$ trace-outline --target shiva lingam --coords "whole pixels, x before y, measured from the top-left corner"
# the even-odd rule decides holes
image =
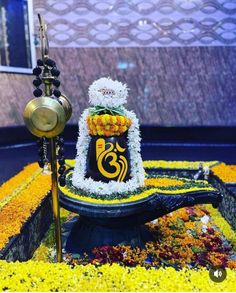
[[[61,187],[60,203],[65,209],[79,214],[79,219],[77,216],[66,224],[63,239],[65,250],[72,253],[91,253],[94,247],[105,245],[116,245],[121,244],[143,247],[146,242],[152,240],[152,236],[143,224],[169,213],[182,207],[205,203],[212,203],[215,208],[221,200],[220,194],[212,187],[200,188],[196,191],[173,194],[169,191],[162,192],[155,185],[155,175],[145,174],[140,153],[140,143],[139,122],[135,114],[124,107],[129,92],[126,85],[108,78],[101,78],[93,83],[89,88],[89,101],[91,106],[83,112],[79,122],[79,135],[77,143],[77,154],[74,167],[67,170],[65,187]],[[152,184],[147,184],[148,180],[145,181],[145,176],[151,179]]]

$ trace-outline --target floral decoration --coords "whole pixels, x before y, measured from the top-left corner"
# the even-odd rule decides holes
[[[72,183],[72,172],[67,175],[66,181],[67,183],[65,187],[59,187],[62,192],[69,197],[79,200],[99,204],[113,204],[129,202],[133,202],[142,199],[146,198],[156,193],[168,194],[172,195],[177,194],[181,194],[189,192],[198,191],[212,191],[216,190],[206,181],[200,180],[193,180],[185,178],[181,178],[170,176],[165,176],[147,177],[144,183],[144,187],[139,188],[132,192],[120,193],[122,192],[115,192],[108,196],[84,191],[84,190],[80,188],[76,188]]]
[[[124,246],[105,246],[93,250],[93,258],[86,257],[77,259],[78,256],[65,255],[64,260],[70,265],[60,264],[49,264],[45,255],[52,251],[47,252],[45,246],[41,248],[41,253],[36,259],[43,259],[46,264],[40,261],[23,263],[10,264],[3,262],[1,274],[3,281],[0,285],[6,290],[13,291],[18,284],[17,291],[27,291],[27,287],[31,291],[116,291],[149,291],[176,292],[180,291],[209,292],[235,292],[236,267],[235,254],[230,243],[222,235],[221,230],[226,237],[229,232],[233,239],[236,235],[217,210],[208,205],[180,209],[162,218],[150,222],[148,226],[155,236],[156,241],[147,243],[146,249],[134,249]],[[212,264],[226,267],[227,277],[222,283],[214,283],[209,277],[209,268]],[[219,231],[218,223],[222,224]]]
[[[10,238],[20,233],[22,224],[26,222],[31,215],[32,215],[43,199],[47,195],[50,190],[51,185],[50,183],[51,177],[47,175],[44,175],[41,173],[35,178],[29,180],[26,176],[28,176],[28,178],[32,178],[31,171],[37,172],[37,170],[42,170],[37,166],[37,162],[28,166],[21,172],[7,182],[3,185],[1,187],[3,194],[8,195],[10,191],[14,194],[14,190],[20,187],[23,181],[26,180],[27,184],[17,192],[17,196],[12,197],[9,201],[1,207],[0,212],[0,250],[2,250],[8,242]]]
[[[48,263],[49,259],[54,261],[55,253],[53,246],[53,227],[50,231],[50,249],[45,242],[33,261],[11,263],[1,260],[0,265],[1,278],[0,291],[17,291],[21,292],[30,291],[45,292],[52,291],[79,292],[118,291],[183,292],[204,292],[208,291],[221,292],[234,292],[236,275],[236,233],[218,211],[210,205],[201,205],[193,207],[183,208],[146,224],[155,237],[155,241],[147,243],[145,249],[140,249],[122,246],[106,246],[94,249],[92,257],[77,258],[73,255],[64,255],[65,263]],[[22,225],[34,211],[50,189],[50,176],[40,174],[31,180],[33,174],[37,174],[38,168],[36,163],[26,167],[23,171],[0,187],[1,200],[10,195],[18,188],[19,192],[0,209],[0,251],[11,237],[19,233]],[[175,177],[162,177],[152,178],[148,177],[145,183],[153,188],[174,188],[183,188],[188,182]],[[222,283],[216,283],[210,280],[208,268],[213,265],[218,265],[226,267],[227,277]],[[62,210],[61,217],[67,218],[72,216],[66,211]],[[22,188],[22,181],[28,181],[27,185]],[[66,163],[73,164],[70,160]]]
[[[234,251],[236,251],[236,231],[234,231],[230,224],[224,219],[218,209],[213,208],[211,205],[207,205],[207,209],[211,216],[216,226],[220,229],[227,240],[231,243],[234,248]]]
[[[147,160],[143,162],[143,164],[144,168],[149,169],[153,168],[156,169],[192,169],[196,170],[199,168],[199,164],[202,163],[204,167],[211,167],[216,166],[221,163],[218,161],[176,161],[156,160]]]
[[[185,268],[192,268],[190,269],[205,267],[209,269],[213,266],[227,267],[232,269],[236,269],[236,253],[232,244],[224,236],[215,223],[208,210],[209,205],[199,206],[183,208],[173,212],[149,223],[147,225],[153,235],[155,240],[146,244],[145,249],[137,248],[132,248],[128,246],[105,246],[93,249],[93,256],[89,258],[88,257],[76,259],[71,255],[66,255],[66,261],[70,264],[79,264],[90,263],[97,265],[118,263],[122,265],[131,267],[142,266],[148,268],[172,267],[177,270]]]
[[[127,102],[128,90],[127,86],[118,81],[113,81],[112,79],[108,78],[100,78],[92,83],[92,84],[89,88],[89,101],[91,105],[96,106],[103,106],[113,108],[124,105]]]
[[[31,170],[33,171],[35,166],[34,165],[36,164],[32,164],[28,166],[22,171],[22,177],[26,176],[24,181],[19,182],[18,186],[17,183],[20,177],[19,175],[13,176],[14,180],[11,179],[4,183],[0,188],[2,189],[2,193],[1,195],[2,199],[0,201],[0,210],[9,202],[28,186],[33,180],[37,178],[42,171],[42,170],[38,168],[29,176],[30,173],[27,171]]]
[[[72,184],[76,187],[87,192],[94,193],[100,195],[107,195],[108,197],[119,190],[120,193],[131,192],[144,185],[144,178],[145,178],[142,160],[140,152],[141,151],[140,142],[141,141],[139,127],[139,122],[134,112],[126,110],[123,106],[122,110],[125,121],[125,125],[120,125],[127,128],[127,144],[129,148],[130,160],[130,168],[132,176],[131,178],[125,182],[111,181],[107,183],[100,181],[96,181],[91,178],[92,177],[86,178],[86,168],[88,148],[91,140],[91,137],[89,133],[89,129],[95,132],[95,127],[91,126],[92,122],[94,119],[91,115],[91,108],[86,109],[83,113],[79,121],[79,135],[77,143],[77,153],[75,166],[72,180]],[[93,83],[89,89],[90,104],[94,106],[101,106],[113,108],[116,108],[123,105],[126,101],[127,93],[127,88],[122,83],[105,78],[101,78]],[[100,131],[105,135],[109,135],[103,128],[97,129],[96,125],[96,132]],[[104,114],[104,117],[109,117],[109,124],[110,122],[110,118],[108,114]],[[111,131],[110,125],[107,125],[107,128]],[[87,120],[88,122],[91,127],[90,129],[87,124]]]
[[[189,169],[196,170],[199,168],[199,164],[203,162],[203,166],[207,166],[211,168],[218,165],[224,165],[218,161],[177,161],[157,160],[146,160],[144,161],[143,162],[143,167],[146,169]],[[73,159],[67,159],[66,161],[71,168],[75,165],[75,160]],[[235,165],[230,165],[231,167],[236,169]]]
[[[115,115],[103,114],[104,115],[100,115],[88,116],[87,121],[88,126],[90,135],[97,135],[109,137],[110,136],[117,136],[121,135],[127,131],[132,123],[130,119],[124,116],[119,115]]]
[[[1,201],[7,196],[11,195],[15,190],[16,189],[20,187],[24,181],[29,180],[29,179],[33,172],[34,173],[39,170],[38,165],[35,163],[33,163],[28,165],[21,171],[21,175],[17,174],[5,182],[0,186],[0,201]]]
[[[56,292],[112,292],[116,291],[121,292],[155,292],[159,291],[164,292],[205,292],[209,291],[218,292],[235,292],[235,286],[236,270],[227,269],[227,277],[225,281],[221,283],[215,283],[209,279],[209,271],[205,269],[195,270],[185,269],[177,271],[172,267],[148,270],[143,267],[130,268],[121,266],[117,264],[106,264],[98,267],[90,265],[70,267],[64,263],[58,264],[32,261],[11,263],[0,261],[1,278],[0,287],[0,291],[10,291],[27,292],[25,291],[47,292],[51,291]]]
[[[223,182],[228,183],[235,183],[236,181],[236,165],[227,165],[224,163],[220,163],[222,164],[217,165],[212,168],[214,175],[218,176]]]

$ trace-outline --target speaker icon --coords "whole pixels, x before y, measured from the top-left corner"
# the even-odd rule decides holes
[[[215,277],[219,278],[220,277],[221,277],[223,273],[221,272],[223,271],[216,269],[218,270],[214,271],[214,273],[213,273]]]
[[[215,268],[211,268],[209,272],[209,277],[210,275],[211,280],[218,283],[224,281],[226,277],[227,274],[225,269],[220,267],[213,267]]]

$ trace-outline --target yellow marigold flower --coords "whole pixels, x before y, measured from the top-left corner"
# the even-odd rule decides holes
[[[213,266],[218,266],[222,265],[222,260],[221,262],[220,257],[224,257],[224,254],[221,253],[211,252],[208,257],[209,257],[209,259],[211,262]]]
[[[110,115],[109,114],[105,114],[103,115],[105,122],[105,124],[109,124],[110,122]]]
[[[230,241],[235,248],[236,248],[236,233],[231,227],[229,223],[223,218],[218,210],[213,208],[212,206],[208,204],[209,205],[205,205],[207,210],[210,212],[212,219],[213,217],[214,222],[220,229],[223,233],[226,238]]]
[[[119,128],[119,126],[118,125],[114,125],[114,132],[118,132]]]
[[[93,129],[96,129],[98,131],[103,131],[104,127],[100,125],[95,125],[97,126]]]
[[[117,120],[116,116],[111,115],[110,118],[111,116],[111,124],[116,124]]]
[[[179,186],[186,184],[183,181],[174,179],[166,178],[152,178],[148,179],[145,179],[145,185],[148,186],[163,187],[174,186],[178,185]]]
[[[148,160],[143,163],[145,168],[162,168],[181,169],[198,169],[200,161],[172,161],[160,160],[154,161],[156,160],[148,161]],[[203,163],[203,166],[207,166],[210,167],[219,163],[218,161],[209,161],[205,162],[201,162]]]
[[[97,135],[97,133],[96,129],[90,129],[90,134],[93,135]]]
[[[120,126],[119,128],[119,132],[122,133],[124,133],[127,129],[127,127],[125,126]]]
[[[101,115],[101,119],[102,123],[101,125],[106,125],[106,123],[107,125],[106,120],[104,115]]]
[[[35,180],[33,180],[23,189],[5,205],[1,208],[0,213],[0,251],[6,244],[10,238],[20,233],[21,228],[23,223],[27,220],[36,209],[41,202],[43,198],[47,195],[51,187],[51,178],[49,175],[45,175],[39,174]],[[22,174],[24,177],[24,170],[15,176],[22,180]],[[17,182],[16,186],[12,185],[13,189],[18,187]],[[37,166],[36,162],[33,167]],[[31,169],[32,165],[28,168]]]
[[[103,136],[104,133],[103,130],[97,130],[97,134],[101,136]]]
[[[93,117],[93,121],[96,125],[97,124],[97,120],[99,116],[100,115],[94,115]]]
[[[109,137],[113,135],[113,133],[108,130],[104,130],[103,134],[104,136]]]
[[[116,116],[117,120],[117,125],[120,126],[121,124],[121,116]]]
[[[178,272],[173,268],[148,269],[141,267],[131,268],[123,267],[117,264],[110,265],[108,264],[98,267],[92,265],[80,266],[76,266],[72,269],[67,264],[49,264],[42,262],[35,262],[31,261],[20,263],[8,263],[4,261],[0,261],[1,271],[1,279],[0,288],[2,292],[6,287],[8,291],[57,291],[61,292],[66,291],[80,292],[81,291],[104,292],[119,291],[126,292],[130,291],[134,292],[143,291],[156,292],[160,291],[171,292],[177,292],[181,291],[188,292],[205,292],[209,291],[222,292],[235,292],[235,286],[236,271],[227,269],[227,277],[225,281],[221,283],[215,283],[209,279],[209,273],[207,269],[196,270],[184,269]]]
[[[97,119],[97,123],[98,125],[102,125],[103,123],[102,117],[100,115]]]
[[[117,136],[124,133],[128,128],[131,124],[131,120],[127,117],[122,116],[118,115],[115,116],[107,114],[105,114],[101,115],[89,116],[87,120],[87,124],[89,129],[89,132],[92,136],[94,133],[94,127],[96,130],[96,135],[98,130],[100,130],[104,133],[98,135],[113,136]],[[109,130],[110,132],[106,131]]]
[[[28,165],[21,171],[20,175],[19,173],[11,178],[0,186],[0,200],[4,198],[9,195],[11,195],[13,191],[17,188],[21,188],[20,187],[24,181],[27,181],[32,174],[38,170],[39,170],[38,164],[37,163],[33,163]]]
[[[110,125],[110,130],[113,132],[115,132],[116,128],[116,125]]]
[[[229,267],[231,269],[236,269],[236,260],[229,260],[227,263],[227,267]]]
[[[121,122],[122,124],[120,125],[124,126],[126,124],[126,120],[125,117],[121,116]]]

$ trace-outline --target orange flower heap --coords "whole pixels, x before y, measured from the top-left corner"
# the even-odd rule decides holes
[[[90,116],[87,118],[87,122],[89,130],[89,134],[92,135],[97,135],[109,137],[110,136],[118,136],[124,133],[128,130],[132,123],[130,118],[123,116],[119,115],[115,115],[103,114],[102,115],[98,115]]]
[[[0,205],[0,252],[5,246],[11,237],[18,235],[21,231],[22,226],[29,218],[35,211],[50,190],[51,179],[49,175],[44,175],[40,173],[37,177],[30,180],[23,190],[19,189],[19,184],[23,182],[29,180],[26,178],[33,174],[30,173],[35,171],[40,170],[37,163],[33,163],[24,168],[24,170],[19,173],[1,186],[0,190],[3,195],[8,195],[16,189],[20,190],[16,197],[11,198],[2,208]],[[0,204],[3,199],[5,198],[0,198]]]
[[[23,168],[25,169],[20,172],[20,173],[11,178],[7,181],[3,183],[0,187],[0,201],[4,199],[7,196],[12,194],[15,189],[20,187],[24,181],[25,182],[27,179],[27,178],[39,169],[38,165],[37,163],[33,163]]]
[[[234,165],[227,165],[224,163],[220,163],[222,164],[217,165],[212,168],[213,173],[217,176],[223,181],[226,183],[232,183],[236,182],[236,166]]]

